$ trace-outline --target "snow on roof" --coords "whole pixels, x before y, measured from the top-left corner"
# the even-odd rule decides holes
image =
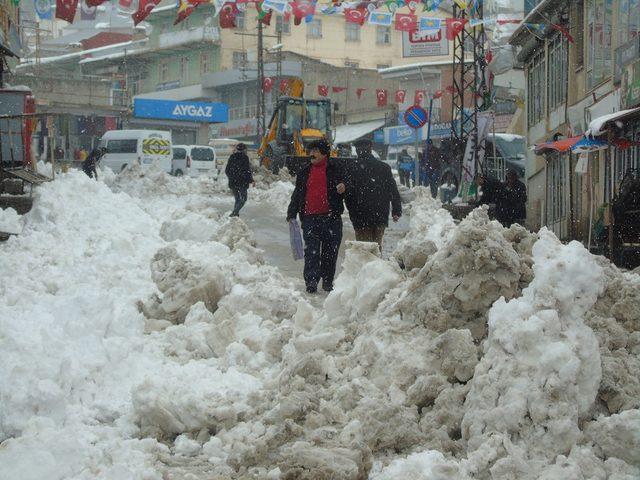
[[[354,141],[371,132],[385,125],[385,120],[377,120],[368,122],[356,124],[338,126],[336,129],[334,144],[343,143],[348,143]]]
[[[489,133],[488,136],[495,136],[495,138],[498,138],[506,141],[509,142],[520,140],[524,140],[525,138],[524,136],[512,134],[500,133]]]
[[[151,12],[151,14],[160,13],[175,10],[178,8],[177,4],[169,4],[171,5],[167,5],[159,7],[155,7]]]
[[[612,122],[632,114],[636,113],[640,113],[640,107],[624,110],[601,116],[591,121],[587,130],[585,133],[585,136],[590,137],[599,136],[606,133],[606,128],[608,123]]]
[[[149,51],[149,49],[145,47],[141,48],[130,50],[123,48],[119,51],[111,54],[103,55],[96,57],[91,57],[83,59],[78,62],[81,64],[86,64],[101,61],[109,60],[113,60],[125,57],[125,55],[128,57],[138,55]]]
[[[425,67],[447,65],[452,64],[452,59],[445,59],[443,60],[437,60],[433,61],[410,64],[400,65],[392,67],[378,69],[378,73],[382,74],[398,72],[406,70],[421,69],[419,68]],[[469,58],[465,62],[470,64],[473,60]]]

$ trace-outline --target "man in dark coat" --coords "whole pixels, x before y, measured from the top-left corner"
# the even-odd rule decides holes
[[[526,217],[526,202],[527,200],[526,187],[518,178],[517,172],[512,169],[508,169],[506,175],[506,181],[504,184],[504,201],[501,207],[501,222],[506,228],[515,223],[524,225]]]
[[[87,157],[82,163],[82,171],[86,174],[91,178],[95,178],[95,180],[98,180],[97,165],[99,161],[106,151],[104,148],[94,148],[91,152]]]
[[[250,165],[249,159],[246,153],[246,145],[242,143],[238,143],[234,152],[229,158],[225,169],[225,173],[228,178],[228,184],[234,195],[235,199],[235,205],[229,217],[237,217],[247,200],[249,185],[254,182]]]
[[[430,139],[427,144],[427,148],[423,152],[420,168],[424,172],[424,176],[420,183],[422,185],[431,187],[430,188],[433,199],[437,196],[438,184],[441,172],[441,161],[439,149],[435,147],[432,140]]]
[[[390,167],[373,156],[371,149],[372,145],[370,140],[361,140],[356,143],[357,158],[350,163],[347,176],[345,200],[355,232],[357,241],[376,242],[382,251],[382,239],[387,226],[390,210],[394,222],[398,220],[402,213],[401,201],[397,186]]]
[[[330,146],[325,140],[311,142],[308,148],[311,156],[311,163],[301,168],[296,177],[296,183],[287,212],[287,221],[291,221],[299,216],[301,220],[304,243],[304,278],[307,292],[313,293],[317,291],[318,284],[321,278],[324,291],[332,291],[338,254],[342,236],[342,224],[341,215],[344,211],[343,196],[345,190],[343,166],[335,159],[329,158]]]

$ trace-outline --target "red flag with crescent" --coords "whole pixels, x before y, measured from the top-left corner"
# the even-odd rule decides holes
[[[274,84],[274,79],[271,77],[266,77],[263,79],[263,83],[262,87],[264,92],[267,93],[271,92],[272,89]]]
[[[318,95],[322,96],[323,97],[327,97],[329,92],[329,87],[325,85],[318,85]]]
[[[395,102],[399,104],[400,104],[404,103],[406,95],[406,90],[397,90],[395,93]]]
[[[140,0],[137,11],[132,15],[133,20],[135,25],[136,25],[143,21],[160,2],[162,0]]]
[[[72,24],[76,13],[77,8],[78,0],[56,0],[56,18],[64,20]]]
[[[459,34],[464,30],[465,25],[468,21],[468,19],[458,18],[446,18],[446,25],[447,29],[446,36],[447,40],[454,40],[457,36]]]
[[[377,102],[377,106],[379,107],[383,107],[387,105],[387,90],[385,89],[378,89],[376,90]]]

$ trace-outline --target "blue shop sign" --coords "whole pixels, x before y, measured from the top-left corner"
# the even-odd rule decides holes
[[[226,123],[228,120],[228,105],[223,103],[215,103],[148,99],[140,99],[136,98],[134,101],[134,117],[139,118],[177,120],[208,123]]]
[[[374,132],[373,141],[374,143],[379,144],[384,144],[384,133],[383,129],[379,129]]]
[[[422,138],[422,133],[424,129],[415,130],[405,125],[400,125],[402,126],[388,127],[384,129],[384,136],[385,144],[394,145],[413,144],[415,141],[417,132],[419,142]]]

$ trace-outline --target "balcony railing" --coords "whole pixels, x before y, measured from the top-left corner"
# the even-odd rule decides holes
[[[209,25],[197,27],[190,30],[174,31],[160,34],[158,38],[158,48],[167,48],[199,42],[216,42],[220,40],[220,35],[218,27]]]

